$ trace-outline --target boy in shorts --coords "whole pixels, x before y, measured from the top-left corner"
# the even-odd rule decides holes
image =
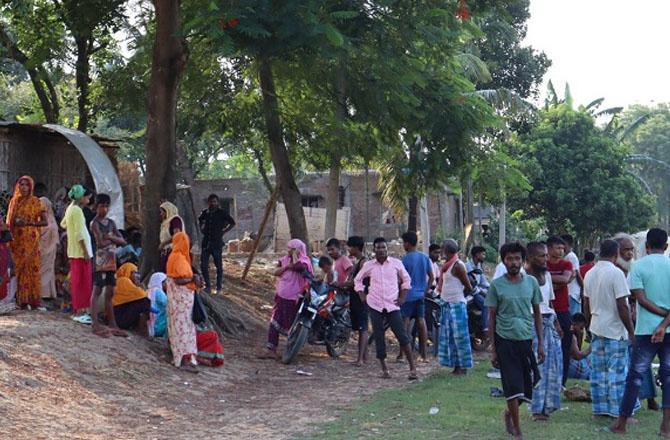
[[[491,360],[493,367],[501,369],[501,377],[504,395],[507,401],[507,407],[503,415],[507,432],[516,440],[522,439],[519,418],[519,407],[524,402],[531,403],[534,387],[540,379],[537,364],[544,362],[545,355],[543,347],[543,327],[540,306],[542,295],[538,281],[533,276],[520,272],[526,257],[526,249],[518,242],[504,244],[499,252],[507,271],[505,275],[492,281],[486,300],[486,305],[489,311],[489,326],[490,338],[493,342]],[[533,351],[533,335],[537,336],[537,360]]]
[[[116,281],[115,277],[116,269],[116,247],[126,245],[125,241],[119,232],[113,220],[107,218],[111,199],[108,194],[98,194],[96,198],[96,215],[89,226],[96,245],[94,275],[94,286],[91,307],[92,330],[95,335],[106,338],[112,335],[126,337],[127,333],[118,328],[115,320],[112,302],[113,292]],[[101,294],[103,295],[104,305],[104,310],[109,328],[104,327],[99,320]]]

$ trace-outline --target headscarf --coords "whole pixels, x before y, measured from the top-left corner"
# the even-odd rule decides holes
[[[277,295],[284,299],[297,300],[299,296],[306,287],[306,281],[301,273],[291,270],[285,272],[278,278],[276,286]],[[313,268],[311,260],[307,254],[307,249],[305,244],[299,239],[292,239],[287,243],[288,248],[298,250],[298,261],[306,266],[307,270],[313,274]],[[290,256],[286,255],[279,260],[281,267],[291,264],[292,260]]]
[[[167,275],[165,273],[161,272],[156,272],[151,276],[149,281],[148,288],[149,291],[153,291],[154,289],[158,289],[162,290],[162,286],[163,282],[167,279]]]
[[[294,249],[298,251],[298,258],[299,262],[305,264],[310,272],[314,271],[311,259],[308,255],[306,246],[304,242],[299,239],[293,239],[288,242],[287,247],[290,249]],[[291,264],[291,257],[287,255],[281,258],[282,265]]]
[[[160,243],[166,243],[170,242],[171,238],[170,231],[170,222],[176,217],[181,220],[178,209],[173,203],[166,201],[161,204],[160,207],[162,209],[166,212],[166,218],[162,221],[161,225],[160,234]],[[182,222],[183,225],[183,219]]]
[[[131,279],[132,273],[138,271],[137,266],[131,263],[125,263],[116,271],[116,286],[115,288],[112,302],[114,306],[121,305],[147,297],[146,291],[135,284]]]
[[[186,233],[182,232],[177,232],[172,238],[172,251],[169,256],[167,262],[167,268],[166,272],[167,276],[173,279],[185,278],[189,279],[193,277],[193,273],[190,252],[190,240]],[[196,290],[195,283],[189,283],[186,287],[192,290]]]
[[[148,298],[151,300],[152,312],[149,317],[149,326],[148,324],[149,334],[151,337],[155,336],[155,327],[158,314],[165,311],[158,308],[157,295],[161,295],[165,299],[165,294],[163,291],[162,285],[167,277],[165,273],[161,272],[155,272],[150,278],[148,286]]]
[[[47,226],[42,228],[40,242],[41,255],[48,255],[55,251],[60,239],[58,231],[58,225],[55,218],[53,208],[50,200],[46,197],[41,197],[40,199],[46,211]]]
[[[76,201],[75,202],[81,198],[86,194],[86,190],[83,186],[79,184],[74,184],[70,189],[68,193],[68,196],[72,201]]]
[[[21,177],[16,181],[14,193],[9,203],[6,222],[12,231],[13,227],[13,221],[19,207],[19,204],[24,205],[23,208],[28,208],[26,211],[36,213],[42,212],[44,208],[38,198],[34,196],[34,180],[29,176],[26,175]],[[26,180],[29,184],[30,187],[28,196],[22,196],[20,189],[20,182]]]

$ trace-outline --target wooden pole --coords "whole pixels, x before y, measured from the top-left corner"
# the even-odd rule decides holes
[[[257,236],[253,244],[253,247],[245,266],[241,279],[244,281],[247,275],[253,260],[257,251],[265,229],[266,225],[277,201],[279,193],[279,185],[277,185],[274,190],[267,204],[263,219],[262,219]]]

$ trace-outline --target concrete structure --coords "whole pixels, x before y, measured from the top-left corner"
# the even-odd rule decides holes
[[[350,230],[352,235],[360,235],[370,239],[380,235],[392,239],[397,238],[406,228],[406,218],[400,218],[381,202],[381,192],[378,188],[379,174],[375,171],[369,171],[367,186],[365,172],[346,172],[341,175],[339,207],[351,207],[351,221]],[[227,239],[242,238],[245,232],[253,233],[257,231],[270,195],[260,179],[249,179],[235,178],[232,179],[197,181],[192,188],[196,211],[204,209],[208,194],[216,193],[239,225],[227,235]],[[459,217],[459,198],[450,192],[446,191],[438,195],[433,195],[428,198],[428,210],[432,237],[460,236]],[[303,207],[325,208],[325,199],[328,183],[328,173],[308,173],[300,176],[298,183],[303,199]],[[273,231],[267,229],[265,235],[271,236]]]

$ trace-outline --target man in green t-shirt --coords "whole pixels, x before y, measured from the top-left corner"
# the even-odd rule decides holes
[[[500,250],[502,260],[507,270],[507,274],[493,281],[486,298],[486,305],[489,309],[489,335],[493,345],[491,360],[493,367],[500,369],[504,395],[507,401],[507,410],[503,413],[507,432],[516,439],[522,439],[519,418],[519,405],[524,402],[531,403],[533,386],[540,380],[537,365],[543,362],[545,357],[542,340],[542,316],[540,310],[542,296],[538,282],[534,277],[521,273],[527,250],[518,242],[504,244]],[[534,332],[538,340],[537,361],[532,346]]]

